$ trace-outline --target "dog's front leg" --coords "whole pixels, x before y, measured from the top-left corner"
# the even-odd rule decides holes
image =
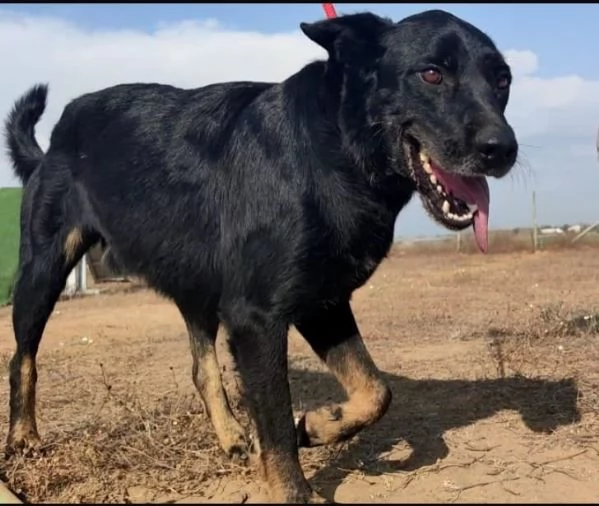
[[[256,425],[259,445],[259,456],[262,475],[267,483],[271,500],[278,503],[304,503],[327,502],[313,492],[304,475],[299,463],[298,451],[288,379],[287,354],[287,324],[271,314],[244,301],[229,306],[222,314],[222,318],[228,329],[232,351],[237,362],[251,414]]]
[[[303,446],[315,446],[333,443],[348,439],[364,428],[374,423],[384,415],[391,401],[391,393],[365,346],[356,324],[349,301],[315,311],[302,321],[297,323],[297,328],[318,355],[327,365],[341,384],[348,396],[347,402],[324,407],[306,413],[298,420],[298,445]]]

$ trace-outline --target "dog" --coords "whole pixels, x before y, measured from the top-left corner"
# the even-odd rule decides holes
[[[10,425],[6,451],[20,451],[40,444],[35,418],[36,352],[46,323],[69,273],[91,246],[102,240],[116,262],[177,304],[190,336],[193,379],[224,451],[231,455],[248,452],[248,438],[233,414],[222,384],[215,352],[217,329],[223,324],[242,380],[260,446],[259,465],[273,502],[298,503],[327,501],[311,489],[298,461],[298,448],[338,442],[350,438],[382,417],[391,403],[391,393],[364,344],[350,304],[351,294],[367,281],[391,249],[397,215],[416,193],[430,216],[451,231],[473,226],[478,246],[486,252],[489,203],[488,177],[503,178],[514,166],[518,151],[516,135],[504,116],[512,79],[509,66],[486,33],[445,11],[431,10],[395,22],[370,13],[359,13],[300,25],[303,34],[326,50],[327,59],[310,63],[281,83],[227,82],[187,90],[160,84],[122,84],[84,95],[68,103],[53,130],[49,148],[44,154],[35,140],[34,128],[45,108],[48,85],[35,85],[16,102],[6,121],[6,137],[15,172],[24,184],[19,265],[12,301],[16,351],[10,363]],[[294,325],[346,390],[347,401],[307,412],[294,421],[288,381],[286,336]]]

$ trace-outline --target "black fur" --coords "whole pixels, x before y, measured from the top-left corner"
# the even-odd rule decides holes
[[[23,183],[27,182],[43,156],[43,152],[35,139],[35,126],[45,109],[48,86],[40,84],[35,86],[16,102],[6,121],[5,130],[9,156],[12,161],[14,170]]]
[[[82,96],[68,104],[54,129],[48,151],[44,155],[34,139],[34,127],[45,106],[47,87],[37,86],[17,102],[7,121],[7,139],[16,173],[24,183],[19,274],[14,293],[14,325],[18,348],[11,363],[11,428],[8,443],[13,449],[36,441],[35,416],[22,393],[24,360],[35,356],[45,323],[72,267],[98,239],[108,245],[115,261],[176,302],[196,344],[200,375],[219,321],[226,326],[248,394],[261,445],[264,470],[275,500],[303,502],[314,498],[298,464],[296,439],[311,444],[348,437],[383,415],[391,398],[362,342],[348,304],[353,291],[363,285],[390,250],[396,218],[417,187],[407,164],[406,135],[415,133],[444,161],[489,174],[505,173],[507,165],[488,167],[474,163],[475,138],[485,129],[508,128],[503,115],[509,92],[495,90],[498,69],[508,68],[490,39],[473,26],[442,11],[428,11],[397,23],[369,14],[357,14],[300,26],[305,34],[328,51],[329,60],[310,63],[282,83],[230,82],[188,90],[157,84],[120,85]],[[323,428],[308,414],[301,424],[307,434],[295,435],[287,379],[287,330],[295,324],[349,392],[372,400],[363,417]],[[432,87],[419,77],[430,64],[444,69],[444,86]],[[73,231],[81,232],[75,253],[67,253]],[[337,407],[335,423],[356,412]],[[364,392],[351,391],[355,382]]]

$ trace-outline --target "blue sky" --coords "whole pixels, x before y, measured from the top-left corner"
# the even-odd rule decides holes
[[[38,129],[42,146],[65,103],[79,94],[118,82],[154,80],[189,87],[226,79],[283,79],[321,53],[297,30],[300,22],[322,19],[322,4],[4,4],[0,8],[0,56],[6,69],[0,88],[0,114],[3,118],[15,98],[36,80],[49,80],[51,87],[48,111]],[[599,4],[336,4],[339,14],[367,10],[396,19],[430,8],[442,8],[469,21],[488,33],[502,50],[510,52],[517,75],[508,116],[516,128],[522,147],[521,166],[511,178],[492,184],[492,204],[491,225],[497,227],[526,225],[530,220],[530,192],[536,189],[541,221],[560,223],[599,220],[599,207],[593,191],[599,186],[599,164],[594,153],[594,143],[599,122],[599,68],[597,64]],[[237,75],[217,66],[218,54],[201,47],[203,38],[217,36],[197,26],[185,28],[184,21],[217,20],[224,61],[240,61]],[[400,236],[443,232],[430,222],[416,200],[400,218],[398,230]],[[262,53],[273,52],[268,58],[274,68],[252,64],[253,53],[243,54],[245,44],[227,48],[227,40],[242,40],[234,37],[241,37]],[[281,33],[290,53],[289,62],[276,53]],[[0,186],[15,184],[6,167],[0,166]],[[145,63],[149,50],[163,56]],[[32,58],[40,63],[37,68],[26,65]]]
[[[546,76],[576,73],[586,78],[599,78],[599,66],[589,59],[590,53],[585,54],[584,47],[595,42],[594,47],[599,49],[599,35],[594,35],[597,31],[599,20],[599,4],[544,4],[540,6],[533,4],[410,4],[346,3],[335,4],[339,14],[368,10],[397,20],[424,9],[437,8],[448,10],[488,32],[499,45],[527,48],[535,52],[545,64],[539,75]],[[107,28],[135,28],[146,31],[152,30],[164,22],[174,22],[187,19],[200,19],[213,18],[233,29],[246,29],[270,33],[296,30],[301,21],[317,20],[324,15],[320,4],[174,4],[6,4],[11,10],[35,15],[46,14],[68,19],[90,29]]]

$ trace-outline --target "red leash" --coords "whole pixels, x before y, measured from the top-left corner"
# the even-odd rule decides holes
[[[337,14],[333,3],[323,3],[322,6],[327,18],[336,18]]]

